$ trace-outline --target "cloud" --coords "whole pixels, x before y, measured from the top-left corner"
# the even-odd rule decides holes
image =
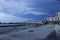
[[[0,22],[24,22],[22,21],[32,20],[30,19],[21,17],[17,17],[12,15],[8,15],[2,12],[0,12]]]
[[[56,0],[2,0],[0,1],[0,12],[6,13],[5,14],[12,15],[16,17],[18,17],[18,18],[23,17],[23,18],[37,19],[37,18],[40,19],[41,17],[39,16],[46,15],[47,16],[47,15],[53,15],[54,12],[60,10],[60,2],[57,1]],[[28,15],[26,16],[26,15]],[[43,17],[42,18],[43,18]]]
[[[29,15],[30,11],[32,14],[39,14],[40,15],[44,12],[40,13],[42,12],[34,12],[34,9],[36,8],[30,7],[28,6],[32,6],[35,5],[34,2],[35,1],[25,0],[26,1],[22,0],[1,0],[0,3],[0,7],[1,5],[0,9],[1,7],[0,11],[5,12],[10,14],[14,14],[13,15],[17,13],[17,15],[20,14],[27,14],[28,13]],[[19,2],[18,3],[18,1],[19,1]],[[34,3],[31,3],[32,2]],[[37,6],[37,5],[36,4],[36,6]],[[36,9],[36,10],[37,10],[38,9]],[[31,11],[31,10],[32,10],[33,11]]]

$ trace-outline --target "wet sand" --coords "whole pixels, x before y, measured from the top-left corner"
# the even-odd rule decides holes
[[[52,25],[47,26],[49,25],[45,25],[40,27],[34,27],[28,26],[24,27],[26,26],[21,27],[17,27],[17,28],[8,33],[0,34],[0,40],[57,40],[56,33],[54,29],[54,27],[51,27],[55,25],[50,26]],[[7,29],[8,29],[8,28],[7,27]],[[59,39],[58,38],[58,40],[59,40]]]

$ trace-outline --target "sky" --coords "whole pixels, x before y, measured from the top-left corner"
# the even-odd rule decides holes
[[[54,16],[55,14],[55,12],[60,11],[60,1],[58,0],[0,0],[0,22],[21,22],[30,20],[33,21],[38,21],[43,20],[47,18],[49,17],[47,16]]]

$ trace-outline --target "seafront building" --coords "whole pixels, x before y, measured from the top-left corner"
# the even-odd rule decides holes
[[[47,22],[50,23],[60,23],[60,12],[56,12],[55,15],[56,16],[50,16],[47,18]]]

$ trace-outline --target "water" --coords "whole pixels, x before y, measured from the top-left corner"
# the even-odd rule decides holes
[[[0,24],[0,27],[4,27],[9,26],[7,27],[11,26],[14,26],[19,25],[21,24]]]

